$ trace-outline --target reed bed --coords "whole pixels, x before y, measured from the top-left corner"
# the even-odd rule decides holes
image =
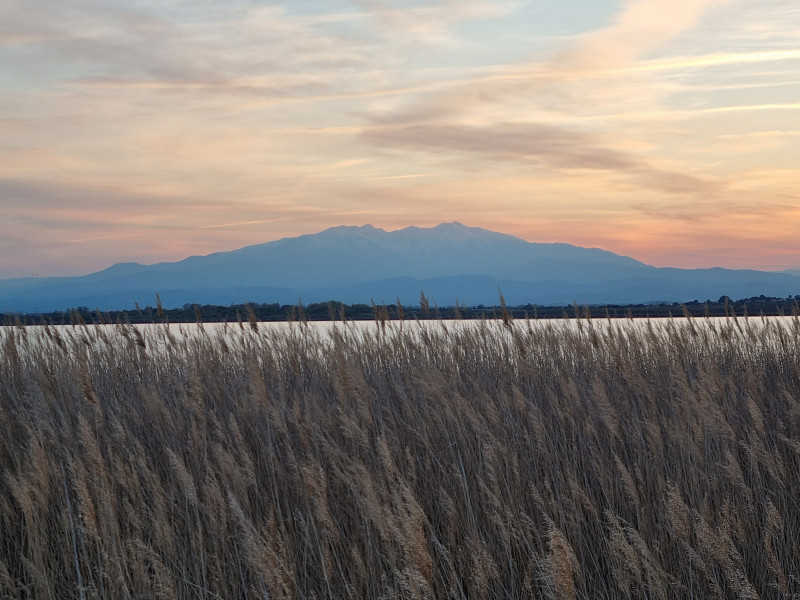
[[[214,328],[102,326],[0,328],[0,598],[170,598],[193,599],[300,598],[784,599],[800,597],[800,321],[785,319],[542,322],[517,320],[437,323],[381,322],[367,328],[338,323],[324,330],[298,322],[280,328],[252,323]]]

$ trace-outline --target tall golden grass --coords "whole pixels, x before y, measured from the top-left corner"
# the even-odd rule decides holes
[[[366,330],[339,323],[324,331],[301,323],[269,328],[254,322],[220,329],[116,326],[4,327],[0,333],[0,588],[1,598],[298,598],[786,599],[800,595],[800,321],[752,319],[545,323],[507,319],[498,322],[380,323]]]

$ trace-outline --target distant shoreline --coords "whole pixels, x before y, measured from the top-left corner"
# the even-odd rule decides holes
[[[757,316],[788,316],[800,314],[800,296],[781,298],[761,296],[737,300],[697,301],[679,303],[539,306],[531,304],[512,306],[494,305],[429,307],[376,304],[345,304],[334,301],[305,305],[282,305],[275,303],[253,303],[224,306],[210,305],[185,305],[180,308],[143,307],[130,310],[105,311],[81,307],[60,311],[20,314],[0,313],[0,324],[57,324],[95,323],[104,324],[127,323],[137,324],[144,323],[246,322],[319,321],[365,321],[486,319],[507,317],[515,319],[609,318],[613,319],[630,318]]]

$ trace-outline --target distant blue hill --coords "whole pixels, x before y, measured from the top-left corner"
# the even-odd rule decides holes
[[[367,225],[360,227],[336,227],[317,233],[250,246],[236,250],[156,264],[121,263],[89,275],[78,277],[0,279],[0,312],[43,312],[83,306],[105,310],[133,309],[135,303],[152,306],[157,292],[167,308],[197,303],[228,305],[249,301],[288,304],[340,300],[347,303],[371,301],[417,305],[421,291],[441,306],[496,304],[500,288],[508,304],[616,304],[715,300],[723,295],[738,298],[762,295],[783,297],[800,294],[800,276],[794,272],[767,272],[750,270],[657,268],[628,257],[595,248],[585,248],[564,244],[533,243],[508,235],[457,223],[445,223],[432,228],[411,227],[390,232]]]

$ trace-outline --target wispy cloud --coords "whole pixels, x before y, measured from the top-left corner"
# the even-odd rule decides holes
[[[684,174],[661,170],[630,154],[604,146],[597,135],[572,131],[556,126],[531,123],[498,123],[488,127],[477,127],[450,125],[434,126],[419,125],[402,127],[371,128],[364,133],[368,140],[381,145],[415,150],[422,149],[435,153],[456,152],[487,157],[497,160],[512,160],[557,170],[602,170],[615,171],[629,178],[633,184],[677,194],[709,194],[721,189],[721,183]]]
[[[800,130],[775,130],[771,131],[758,131],[741,134],[724,134],[719,136],[720,138],[727,139],[754,138],[778,138],[790,136],[800,136]]]
[[[628,0],[611,25],[578,37],[572,45],[557,56],[554,62],[555,68],[572,72],[584,72],[627,66],[657,50],[675,37],[696,26],[701,17],[710,10],[729,3],[733,0],[676,0],[667,5],[659,0]]]
[[[800,59],[800,48],[796,49],[772,50],[757,52],[721,53],[690,57],[674,57],[662,59],[643,61],[636,65],[625,69],[621,69],[620,72],[661,71],[672,70],[683,70],[689,68],[697,68],[712,67],[721,65],[755,63],[776,62]]]
[[[451,28],[454,24],[465,21],[495,18],[511,13],[520,2],[512,0],[435,0],[427,2],[402,4],[385,0],[351,0],[352,4],[358,7],[378,23],[384,35],[394,36],[399,33],[408,39],[409,34],[419,41],[435,41],[439,42],[452,40]]]
[[[258,225],[267,223],[271,223],[292,220],[288,218],[279,219],[281,218],[274,218],[272,219],[263,219],[243,221],[215,224],[202,226],[198,229],[210,229],[225,228]]]

